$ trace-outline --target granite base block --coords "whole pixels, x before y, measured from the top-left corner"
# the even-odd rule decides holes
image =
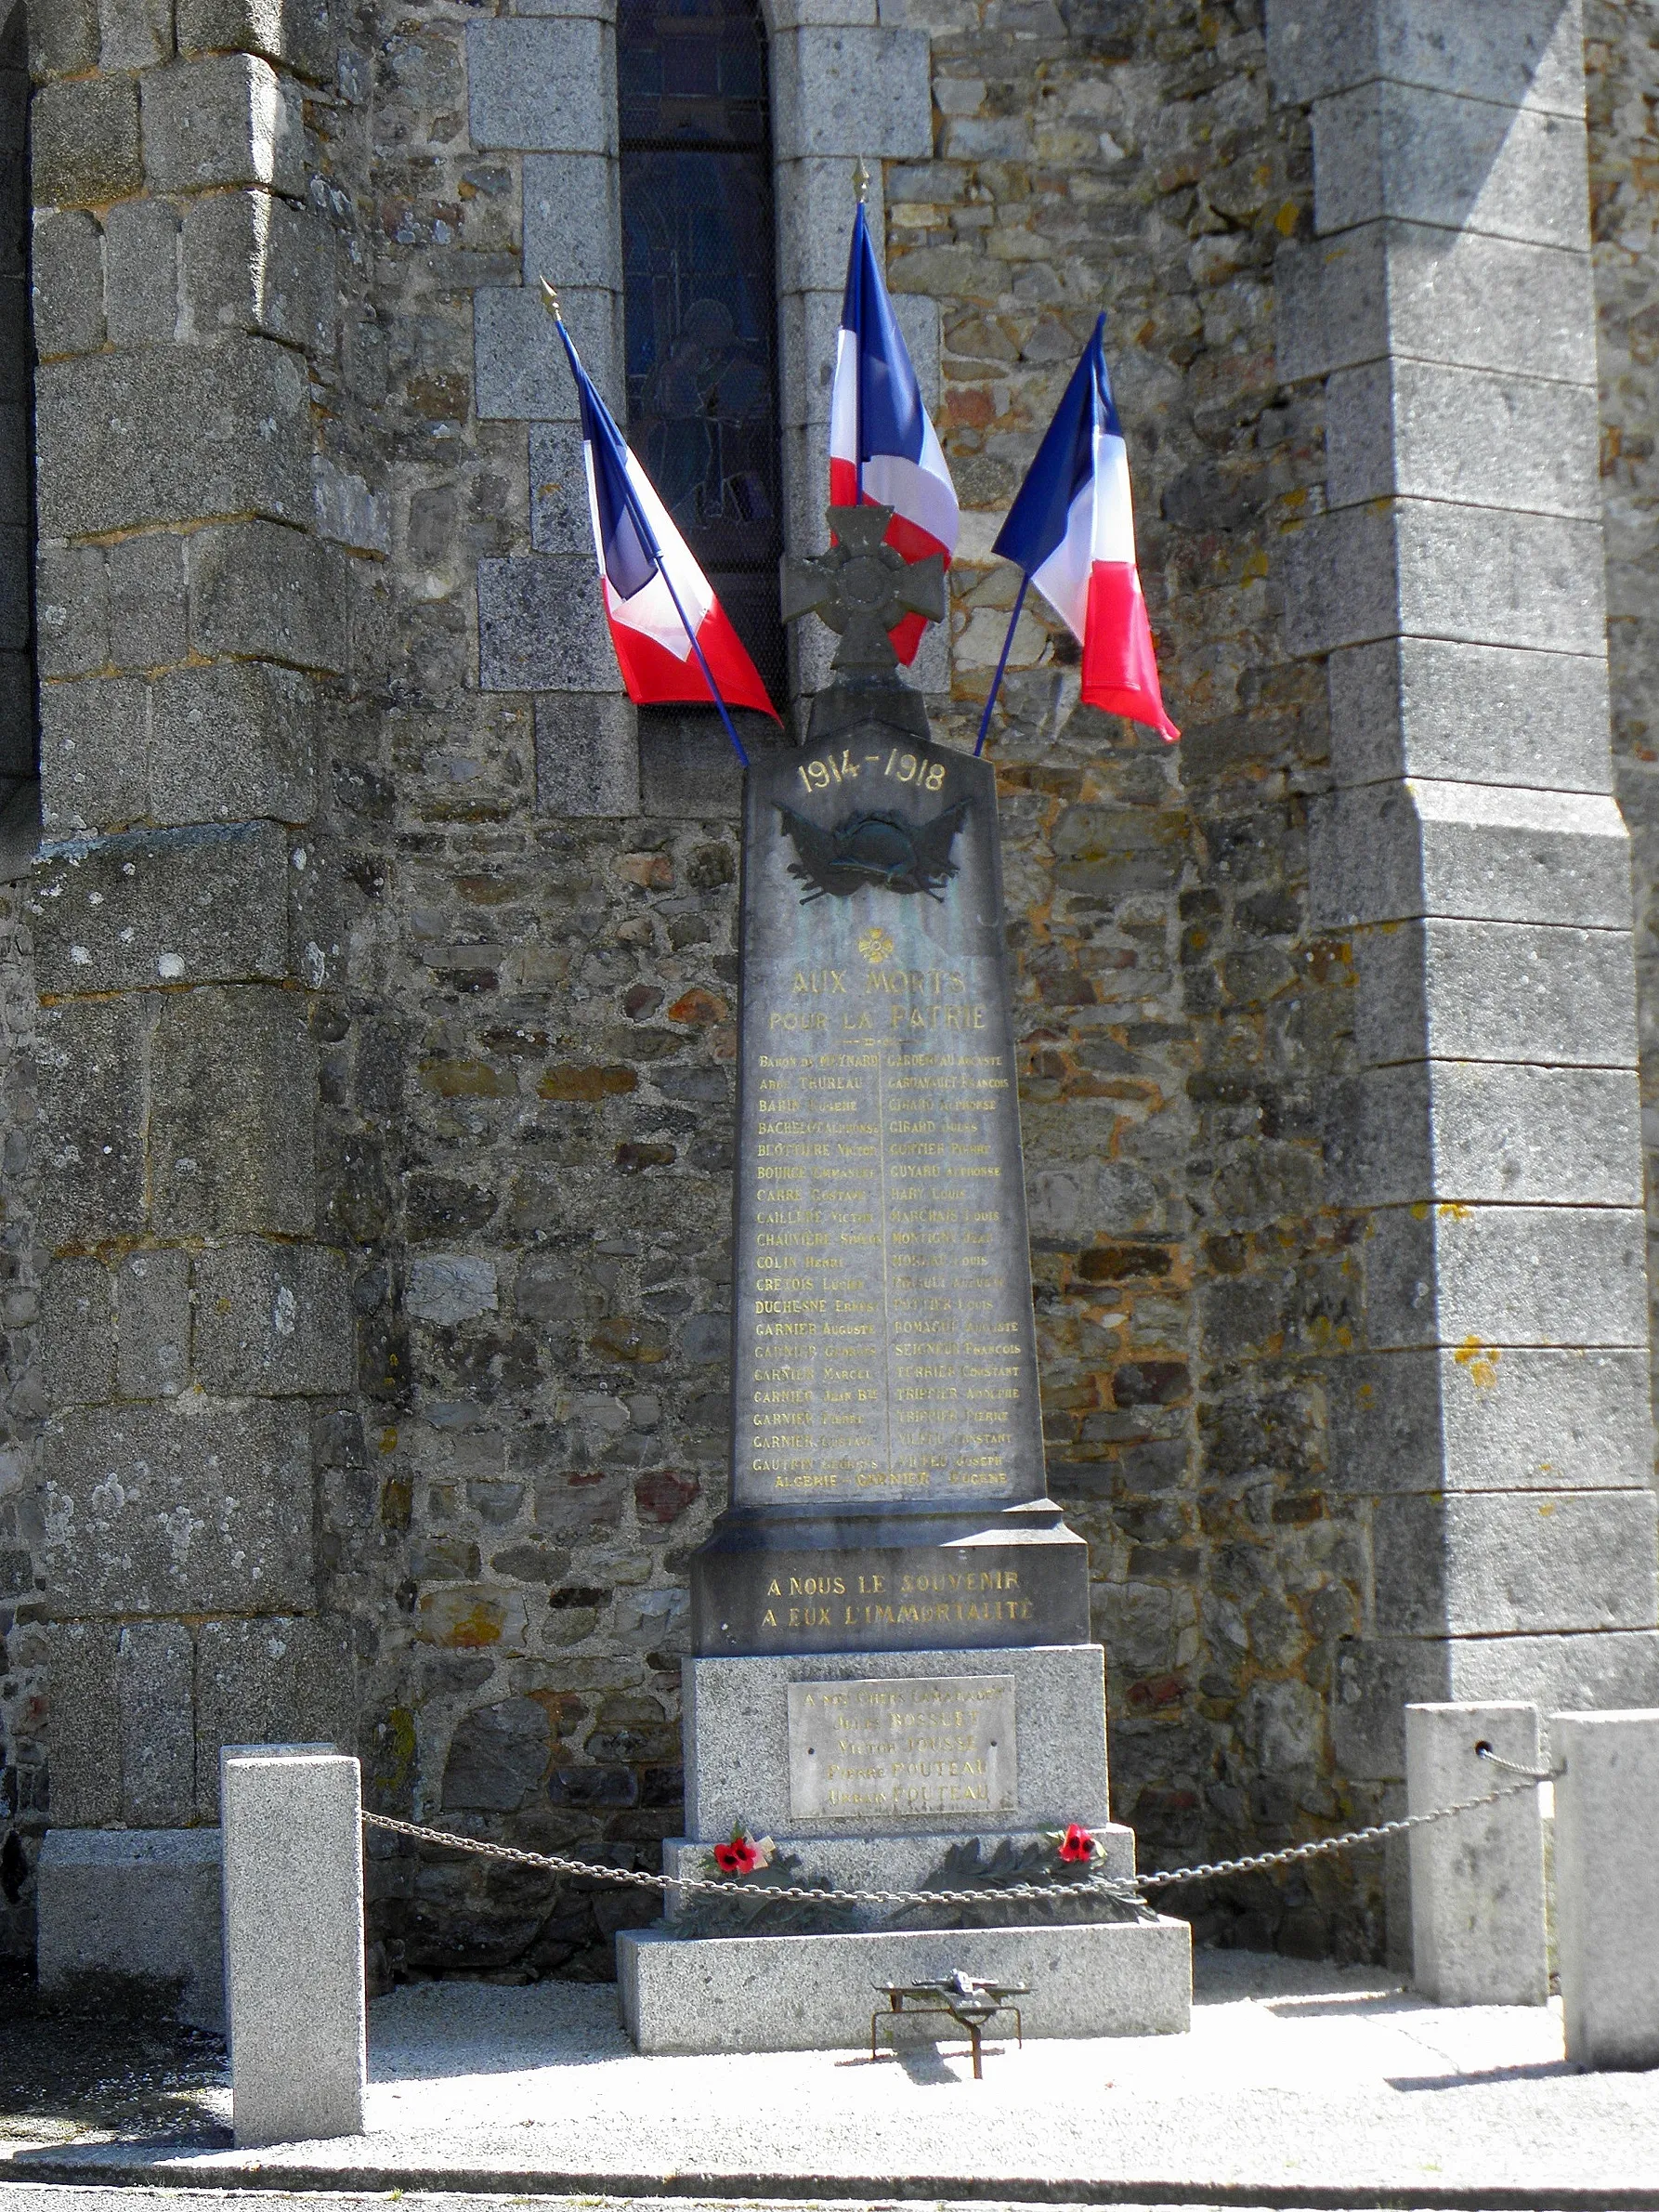
[[[683,1661],[687,1827],[692,1838],[706,1843],[724,1841],[737,1826],[780,1840],[822,1833],[822,1823],[791,1814],[788,1691],[790,1683],[1005,1674],[1014,1680],[1017,1743],[1017,1805],[1005,1813],[974,1812],[973,1831],[986,1839],[1079,1822],[1096,1830],[1109,1818],[1102,1648],[1094,1643],[1004,1649],[689,1658]],[[883,1818],[860,1813],[856,1825],[859,1836],[905,1837],[918,1828],[914,1814]]]
[[[189,2025],[217,2031],[225,2023],[221,1918],[221,1837],[217,1827],[173,1830],[49,1830],[38,1861],[38,1974],[43,1993],[59,1995],[116,1981],[151,1987],[158,2000]]]
[[[839,1890],[914,1890],[934,1877],[949,1852],[977,1842],[987,1858],[1004,1841],[1016,1848],[1046,1843],[1051,1830],[1027,1828],[1005,1836],[950,1832],[882,1837],[795,1836],[779,1847],[800,1862],[801,1882],[827,1881]],[[1109,1823],[1091,1828],[1097,1847],[1096,1869],[1115,1879],[1131,1880],[1135,1871],[1135,1838],[1129,1826]],[[708,1878],[710,1845],[676,1837],[663,1842],[662,1870],[670,1877]],[[677,1888],[665,1892],[665,1918],[672,1931],[688,1902]],[[879,1927],[888,1908],[874,1906],[858,1909],[859,1924]]]
[[[734,2053],[800,2049],[869,2048],[871,2011],[885,2008],[876,1985],[933,1980],[958,1969],[983,1981],[1029,1984],[1031,1995],[1019,2000],[1026,2038],[1185,2034],[1191,2014],[1191,1930],[1184,1921],[1161,1918],[1144,1922],[961,1931],[680,1939],[661,1925],[618,1934],[619,2002],[624,2029],[644,2055]],[[934,2022],[939,2041],[967,2040],[947,2018]],[[995,2025],[1012,2035],[1012,2022],[1005,2019]]]

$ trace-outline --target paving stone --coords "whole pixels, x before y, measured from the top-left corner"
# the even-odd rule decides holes
[[[125,1254],[114,1267],[118,1342],[117,1390],[121,1397],[151,1399],[175,1396],[187,1388],[190,1379],[189,1254],[179,1248],[161,1248]]]
[[[135,1406],[66,1412],[46,1425],[40,1448],[40,1480],[49,1603],[59,1613],[146,1615],[212,1614],[254,1603],[277,1608],[304,1606],[312,1600],[313,1576],[308,1428],[303,1409],[264,1400],[242,1407]]]
[[[130,833],[66,846],[42,868],[38,938],[43,987],[64,996],[189,983],[281,979],[289,971],[287,916],[288,839],[277,824],[246,823]]]
[[[198,988],[163,996],[152,1051],[149,1139],[151,1204],[156,1228],[169,1235],[231,1235],[242,1231],[307,1236],[314,1223],[316,1063],[302,1002],[292,994],[256,986]]]
[[[346,1264],[338,1253],[310,1246],[241,1239],[200,1254],[195,1263],[196,1319],[195,1368],[204,1388],[226,1396],[352,1391],[356,1381],[356,1348]]]
[[[297,86],[252,55],[232,54],[183,62],[146,74],[142,84],[145,171],[150,187],[159,192],[191,191],[226,185],[262,185],[294,197],[303,196],[306,184],[303,112]]]
[[[302,365],[289,350],[261,339],[237,337],[209,351],[174,347],[45,364],[37,376],[42,532],[68,535],[250,512],[303,522],[311,509],[309,396]],[[124,425],[136,419],[177,425],[174,438],[134,443]]]
[[[150,812],[163,821],[241,820],[264,815],[292,824],[308,819],[315,808],[316,701],[309,675],[268,663],[244,661],[178,669],[161,677],[152,689],[149,766]]]

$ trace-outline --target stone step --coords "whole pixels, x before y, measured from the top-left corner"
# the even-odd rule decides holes
[[[624,2027],[642,2054],[705,2054],[869,2048],[872,2012],[888,2013],[879,1984],[926,1983],[959,1969],[977,1980],[1030,1987],[1018,2001],[1025,2037],[1076,2037],[1186,2033],[1191,2017],[1191,1930],[1186,1922],[1162,1918],[1147,1921],[1027,1929],[681,1939],[662,1925],[618,1934],[619,1993]],[[949,2016],[938,2016],[939,2041],[967,2040]],[[1014,2030],[1011,2016],[994,2022],[997,2040]]]

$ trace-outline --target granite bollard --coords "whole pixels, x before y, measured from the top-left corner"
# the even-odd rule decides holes
[[[234,2134],[239,2148],[362,2133],[366,2056],[360,1781],[357,1760],[307,1747],[228,1747],[221,1760],[226,2008],[230,2049]]]
[[[1409,1841],[1414,1979],[1418,1989],[1443,2006],[1545,2004],[1548,1996],[1542,1813],[1538,1789],[1506,1795],[1488,1811],[1469,1813],[1411,1831]],[[1483,1743],[1506,1761],[1536,1770],[1542,1766],[1539,1714],[1531,1704],[1409,1704],[1405,1709],[1408,1810],[1413,1815],[1496,1793],[1513,1779],[1478,1756]]]
[[[1554,1763],[1561,1771],[1556,1784],[1555,1859],[1560,1977],[1565,2019],[1566,2056],[1573,2063],[1597,2070],[1659,2068],[1659,1858],[1652,1840],[1659,1826],[1659,1709],[1555,1714],[1549,1723]]]

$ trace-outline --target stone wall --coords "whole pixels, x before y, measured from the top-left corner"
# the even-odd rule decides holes
[[[466,39],[499,12],[428,0],[254,35],[262,13],[193,0],[194,51],[118,46],[42,46],[36,111],[105,101],[76,158],[109,164],[129,93],[186,123],[185,71],[216,71],[303,127],[281,177],[156,171],[147,134],[118,177],[46,170],[41,354],[76,377],[189,373],[210,344],[215,381],[303,361],[305,501],[286,478],[118,518],[62,495],[42,559],[72,618],[43,673],[59,827],[95,836],[39,915],[50,1023],[167,1025],[193,1001],[223,1014],[191,1067],[205,1115],[214,1054],[276,1071],[273,1116],[212,1155],[241,1160],[276,1211],[233,1212],[240,1168],[194,1212],[159,1135],[142,1203],[102,1185],[98,1222],[55,1229],[62,1329],[94,1290],[125,1330],[47,1346],[61,1424],[250,1420],[293,1457],[281,1606],[221,1585],[160,1604],[30,1563],[60,1625],[49,1710],[31,1665],[46,1639],[12,1636],[0,1699],[20,1829],[39,1831],[46,1734],[57,1821],[210,1819],[213,1732],[289,1725],[209,1659],[278,1617],[349,1643],[371,1801],[512,1839],[648,1865],[679,1821],[678,1695],[686,1561],[723,1502],[726,1452],[737,793],[698,717],[647,720],[640,812],[573,815],[535,693],[480,687],[477,571],[546,552],[569,492],[544,438],[477,401],[474,300],[521,285],[525,151],[473,143]],[[1029,601],[998,732],[1051,1485],[1090,1542],[1109,1683],[1115,1802],[1152,1864],[1274,1844],[1372,1816],[1392,1800],[1391,1773],[1344,1774],[1330,1723],[1340,1661],[1373,1625],[1372,1506],[1331,1479],[1329,1365],[1361,1331],[1355,1222],[1328,1164],[1354,1067],[1352,945],[1310,918],[1308,808],[1331,784],[1326,671],[1287,643],[1288,550],[1325,505],[1324,384],[1281,382],[1274,264],[1313,234],[1311,126],[1269,84],[1261,0],[908,0],[900,28],[931,35],[934,154],[881,167],[894,294],[941,338],[940,430],[966,507],[938,726],[969,743],[1013,591],[988,542],[1100,307],[1135,477],[1141,561],[1181,747],[1077,706],[1077,652]],[[649,1904],[375,1845],[371,1893],[385,1971],[606,1972],[608,1933]],[[227,530],[329,571],[307,636],[349,609],[344,650],[193,634],[153,559],[202,560]],[[1374,1953],[1384,1941],[1383,1868],[1352,1860],[1187,1901],[1218,1939]],[[1626,209],[1644,187],[1646,7],[1592,10],[1594,157]],[[195,1717],[160,1775],[101,1740],[74,1748],[87,1648],[148,1738],[188,1670]],[[193,787],[204,725],[177,707],[221,668],[259,685],[229,726],[262,730],[258,782],[224,758]],[[1643,465],[1639,242],[1618,279],[1632,361],[1605,403],[1619,468]],[[186,978],[129,968],[119,930],[136,927],[153,967],[187,883],[197,902]],[[1615,694],[1630,750],[1642,741],[1640,651],[1615,648]],[[327,1734],[343,1669],[331,1661],[286,1710]],[[88,886],[118,904],[130,863],[155,897],[90,935]],[[184,270],[165,332],[146,308],[157,247]],[[105,7],[105,41],[139,38],[145,11]],[[224,565],[226,621],[257,618]],[[1613,534],[1637,590],[1645,540]],[[143,726],[149,782],[121,781]],[[293,749],[315,699],[317,754]],[[323,294],[302,273],[327,238]]]
[[[1659,140],[1654,111],[1659,94],[1659,13],[1648,0],[1586,0],[1585,42],[1589,118],[1591,215],[1600,384],[1601,473],[1606,535],[1609,669],[1616,793],[1632,838],[1650,1236],[1659,1190],[1652,1106],[1659,1083],[1652,1061],[1659,1036],[1659,940],[1655,937],[1654,903],[1659,876],[1659,628],[1652,601],[1659,543],[1659,476],[1654,458],[1659,422]],[[1659,1284],[1650,1253],[1650,1286]]]

